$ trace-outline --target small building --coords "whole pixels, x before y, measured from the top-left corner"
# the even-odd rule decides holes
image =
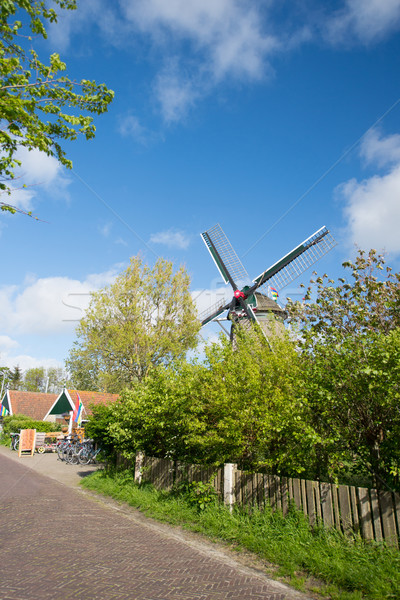
[[[31,392],[15,390],[7,390],[2,399],[1,405],[6,410],[5,414],[14,415],[21,414],[36,420],[44,420],[49,410],[54,403],[58,395],[56,394]]]
[[[68,389],[64,388],[59,394],[42,393],[12,390],[7,390],[2,399],[1,403],[1,407],[5,409],[4,414],[14,415],[21,414],[36,420],[65,423],[64,417],[74,410],[79,394],[83,407],[82,421],[86,421],[91,414],[91,406],[101,404],[105,405],[118,399],[119,395],[100,392],[92,392]]]
[[[79,397],[83,406],[82,422],[86,421],[92,413],[91,406],[100,405],[107,405],[112,402],[114,402],[120,397],[116,394],[113,394],[101,392],[96,392],[68,389],[64,388],[61,393],[57,396],[45,415],[44,420],[56,422],[54,421],[61,419],[67,414],[74,410]]]

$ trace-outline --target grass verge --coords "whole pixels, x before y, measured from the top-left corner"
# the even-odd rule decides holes
[[[231,513],[222,505],[215,502],[211,503],[202,511],[195,507],[185,495],[156,490],[148,484],[137,486],[130,471],[97,471],[82,480],[82,486],[127,503],[155,519],[198,532],[214,539],[227,542],[237,550],[245,549],[278,566],[274,576],[283,580],[296,588],[318,596],[335,600],[378,600],[400,598],[400,551],[375,543],[366,543],[359,538],[349,538],[334,530],[311,529],[303,514],[292,508],[286,518],[278,511],[252,509],[250,513],[238,508]]]

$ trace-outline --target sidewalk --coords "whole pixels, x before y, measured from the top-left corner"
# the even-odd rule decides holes
[[[244,566],[230,552],[171,527],[158,524],[130,508],[78,490],[77,483],[92,467],[70,466],[59,462],[55,453],[21,457],[7,448],[0,447],[0,508],[1,512],[0,541],[1,547],[0,600],[52,600],[59,596],[64,599],[119,600],[305,600],[305,596],[280,583],[270,580],[259,570]]]
[[[32,457],[25,455],[18,459],[18,452],[10,450],[8,447],[0,446],[0,456],[4,456],[28,467],[39,473],[66,485],[74,487],[78,486],[81,479],[99,468],[98,465],[69,465],[65,464],[61,461],[57,460],[57,454],[49,452],[42,454],[35,453]]]

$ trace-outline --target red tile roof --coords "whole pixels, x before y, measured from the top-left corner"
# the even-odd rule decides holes
[[[83,418],[88,415],[91,415],[90,405],[100,405],[98,404],[106,405],[119,399],[119,394],[114,394],[99,392],[95,392],[67,389],[68,393],[74,405],[76,404],[78,393],[81,400],[87,415],[84,412]]]
[[[45,416],[55,401],[58,396],[57,394],[41,393],[13,390],[8,390],[9,398],[13,415],[22,414],[30,417],[36,420],[43,420]]]

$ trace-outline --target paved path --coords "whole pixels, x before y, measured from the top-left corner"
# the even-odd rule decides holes
[[[264,574],[241,564],[227,552],[218,550],[211,544],[199,542],[175,528],[157,524],[136,511],[113,502],[101,501],[91,495],[75,489],[76,483],[85,473],[82,467],[71,467],[60,463],[55,455],[50,454],[19,458],[7,448],[0,448],[0,600],[74,600],[292,600],[306,597],[279,583],[269,580]]]

